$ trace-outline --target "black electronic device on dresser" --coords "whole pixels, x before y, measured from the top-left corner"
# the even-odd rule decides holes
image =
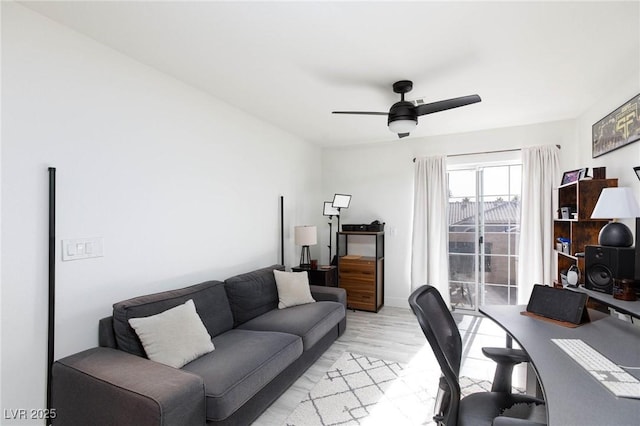
[[[612,294],[614,281],[616,279],[635,279],[636,248],[632,247],[621,247],[599,246],[587,245],[585,248],[585,288],[609,294]]]

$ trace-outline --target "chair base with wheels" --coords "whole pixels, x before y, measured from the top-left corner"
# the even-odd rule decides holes
[[[438,362],[442,373],[436,405],[434,420],[438,425],[457,426],[497,426],[518,425],[539,426],[546,425],[546,411],[543,400],[530,396],[511,393],[511,374],[515,365],[529,360],[526,354],[523,350],[507,348],[483,348],[483,354],[497,363],[496,371],[491,391],[472,394],[461,399],[459,380],[459,375],[462,353],[462,344],[460,334],[452,315],[436,288],[428,285],[424,285],[415,290],[409,298],[409,303]]]

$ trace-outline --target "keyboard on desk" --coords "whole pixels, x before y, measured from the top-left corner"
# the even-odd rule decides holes
[[[554,343],[594,377],[604,386],[614,394],[619,397],[634,398],[640,399],[640,381],[584,342],[579,339],[550,339]]]

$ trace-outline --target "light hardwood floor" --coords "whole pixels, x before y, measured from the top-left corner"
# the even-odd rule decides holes
[[[377,313],[347,311],[347,330],[278,400],[254,422],[254,426],[281,426],[298,404],[342,354],[347,351],[387,360],[405,363],[416,362],[430,363],[437,369],[437,363],[413,313],[407,308],[384,307]],[[461,374],[474,378],[492,380],[496,364],[482,356],[481,348],[485,346],[503,347],[505,343],[505,333],[490,320],[479,316],[462,314],[455,311],[454,315],[462,337],[464,349]],[[525,368],[515,368],[513,382],[514,386],[525,387]],[[429,410],[433,407],[425,407]]]

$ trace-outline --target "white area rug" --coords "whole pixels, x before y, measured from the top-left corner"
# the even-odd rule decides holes
[[[291,426],[372,425],[394,425],[398,426],[421,425],[432,425],[433,408],[440,374],[438,366],[407,365],[346,352],[340,357],[287,419],[284,425]],[[491,383],[483,380],[475,380],[464,376],[459,379],[463,395],[490,390]]]

